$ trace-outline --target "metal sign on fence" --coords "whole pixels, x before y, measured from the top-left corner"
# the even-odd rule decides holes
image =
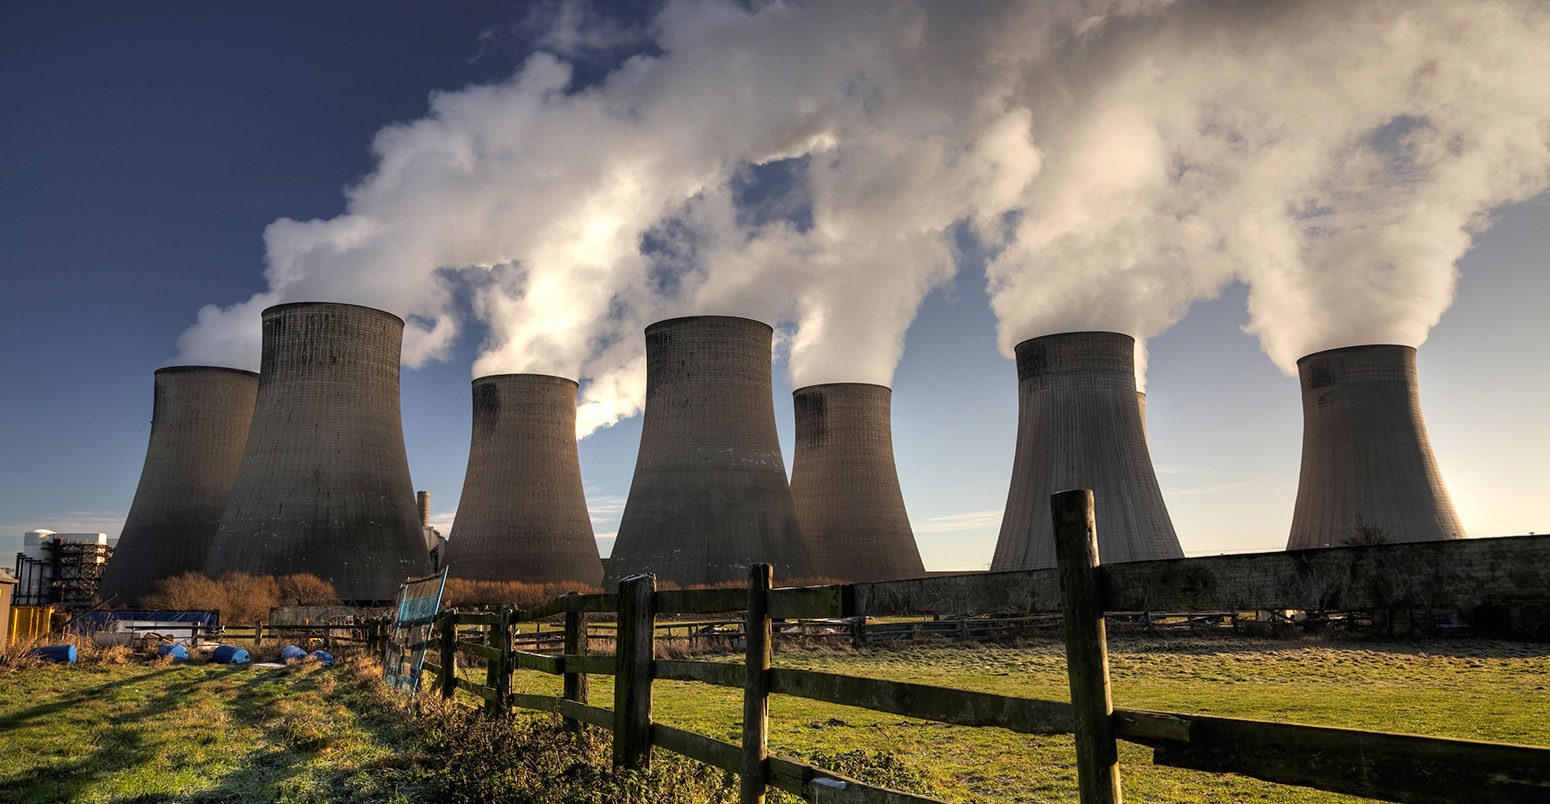
[[[418,689],[424,657],[435,617],[438,611],[447,573],[444,568],[440,574],[407,582],[401,586],[396,602],[394,619],[384,652],[384,676],[390,685],[412,693]]]

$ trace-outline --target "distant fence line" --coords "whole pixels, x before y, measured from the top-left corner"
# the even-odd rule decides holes
[[[766,787],[775,787],[814,802],[904,804],[939,800],[867,785],[820,768],[767,753],[768,695],[783,694],[949,724],[1000,727],[1026,734],[1075,733],[1081,802],[1120,802],[1117,739],[1152,746],[1154,764],[1240,774],[1284,784],[1403,802],[1550,801],[1550,748],[1112,707],[1104,616],[1112,612],[1175,611],[1435,609],[1550,605],[1550,535],[1355,547],[1102,565],[1098,560],[1091,491],[1074,491],[1052,496],[1059,566],[1052,569],[796,588],[772,588],[768,566],[754,566],[747,589],[661,590],[649,574],[622,580],[618,593],[563,596],[526,611],[509,606],[487,613],[442,612],[430,647],[439,656],[424,663],[441,695],[450,698],[461,688],[499,714],[516,707],[560,713],[574,729],[584,722],[613,732],[615,764],[636,769],[647,764],[653,745],[740,775],[743,804],[764,801]],[[1020,617],[1059,611],[1067,649],[1070,703],[771,666],[772,621],[924,615],[967,612]],[[741,746],[652,721],[650,688],[654,679],[686,680],[744,689],[744,722]],[[658,614],[705,615],[743,612],[744,664],[654,658]],[[562,696],[514,694],[510,680],[518,668],[564,676]],[[587,615],[607,612],[617,617],[613,655],[589,654]],[[511,633],[514,624],[564,615],[563,633],[539,641]],[[589,705],[589,674],[615,677],[613,709]],[[483,683],[456,676],[460,654],[486,662]],[[483,629],[484,641],[458,638],[465,625]],[[558,655],[521,650],[517,643],[559,649]]]

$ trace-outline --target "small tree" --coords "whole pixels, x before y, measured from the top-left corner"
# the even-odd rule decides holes
[[[277,579],[278,591],[278,605],[331,606],[341,605],[341,601],[333,585],[313,574],[284,575]]]
[[[191,571],[180,575],[159,579],[154,585],[152,591],[139,599],[139,605],[149,609],[174,610],[210,610],[223,611],[227,608],[225,591],[221,584],[196,571]]]
[[[1344,546],[1358,546],[1388,544],[1393,543],[1387,531],[1375,524],[1367,523],[1362,515],[1358,514],[1350,534],[1342,538],[1340,543]]]

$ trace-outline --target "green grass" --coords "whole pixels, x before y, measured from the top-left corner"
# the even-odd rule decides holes
[[[1550,746],[1550,723],[1544,716],[1550,677],[1550,647],[1504,643],[1439,643],[1428,646],[1342,642],[1311,643],[1234,640],[1112,640],[1110,646],[1113,699],[1119,706]],[[923,772],[929,792],[951,801],[1060,802],[1074,797],[1075,757],[1070,736],[1026,736],[1001,729],[956,727],[777,695],[771,699],[770,744],[774,753],[797,758],[859,750],[890,752]],[[1062,645],[1051,643],[1014,648],[910,647],[865,650],[787,651],[776,655],[775,665],[1056,700],[1069,700]],[[1152,766],[1148,748],[1121,742],[1123,786],[1134,801],[1213,802],[1358,801],[1362,799],[1224,775]],[[686,682],[656,682],[653,713],[659,721],[736,743],[740,734],[741,691]],[[521,670],[515,686],[520,691],[559,694],[557,679]],[[594,678],[591,697],[596,705],[611,706],[611,680]]]
[[[374,668],[234,668],[205,664],[132,663],[29,667],[0,673],[0,802],[427,801],[637,802],[699,804],[726,801],[725,775],[661,754],[648,777],[616,777],[607,771],[608,742],[596,732],[580,738],[562,733],[552,716],[526,715],[499,725],[424,698],[425,708],[407,713],[375,678]],[[1497,643],[1384,644],[1114,639],[1110,647],[1116,705],[1544,745],[1550,744],[1550,723],[1542,716],[1550,680],[1550,647]],[[1000,729],[955,727],[779,696],[771,700],[771,745],[778,754],[958,802],[1074,801],[1074,757],[1069,736],[1031,737]],[[1062,648],[1056,643],[1018,647],[900,647],[866,650],[782,651],[777,665],[1061,700],[1067,697]],[[1147,749],[1121,743],[1122,778],[1129,800],[1175,802],[1329,802],[1355,799],[1241,777],[1153,767]],[[659,721],[735,742],[739,736],[741,692],[686,682],[657,682],[654,712]],[[519,691],[558,693],[560,679],[520,670],[514,684]],[[594,704],[611,705],[611,679],[596,676],[591,686]]]

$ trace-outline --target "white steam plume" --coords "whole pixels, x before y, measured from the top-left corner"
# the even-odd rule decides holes
[[[594,87],[574,89],[569,65],[546,53],[529,58],[509,81],[434,94],[427,118],[383,129],[372,145],[379,166],[347,193],[347,212],[329,221],[276,221],[266,233],[268,291],[227,309],[207,307],[180,340],[181,359],[251,366],[257,359],[258,309],[283,300],[325,299],[379,306],[407,317],[405,363],[441,358],[463,327],[453,300],[464,290],[487,334],[474,374],[530,370],[582,380],[581,434],[638,411],[644,395],[642,327],[659,318],[700,313],[739,314],[790,325],[794,383],[890,380],[908,327],[923,296],[953,274],[958,227],[998,254],[987,269],[1005,351],[1025,337],[1070,329],[1116,329],[1144,338],[1160,332],[1235,276],[1250,283],[1254,327],[1277,362],[1345,340],[1419,340],[1449,302],[1453,263],[1490,207],[1533,193],[1546,181],[1546,13],[1518,3],[1237,4],[1137,0],[958,4],[887,2],[741,5],[721,0],[671,1],[649,26],[658,55],[632,56]],[[634,34],[589,12],[565,12],[552,42],[562,43],[628,43]]]
[[[1550,26],[1544,5],[1513,2],[1180,3],[1157,15],[1095,18],[1087,35],[1060,45],[1058,70],[1033,77],[1034,135],[1047,164],[1019,227],[988,271],[1004,351],[1023,338],[1071,329],[1115,329],[1148,338],[1174,323],[1195,299],[1213,296],[1233,277],[1250,285],[1251,330],[1283,371],[1295,372],[1295,359],[1312,351],[1362,343],[1420,344],[1452,300],[1456,262],[1493,208],[1543,191],[1550,162]]]

